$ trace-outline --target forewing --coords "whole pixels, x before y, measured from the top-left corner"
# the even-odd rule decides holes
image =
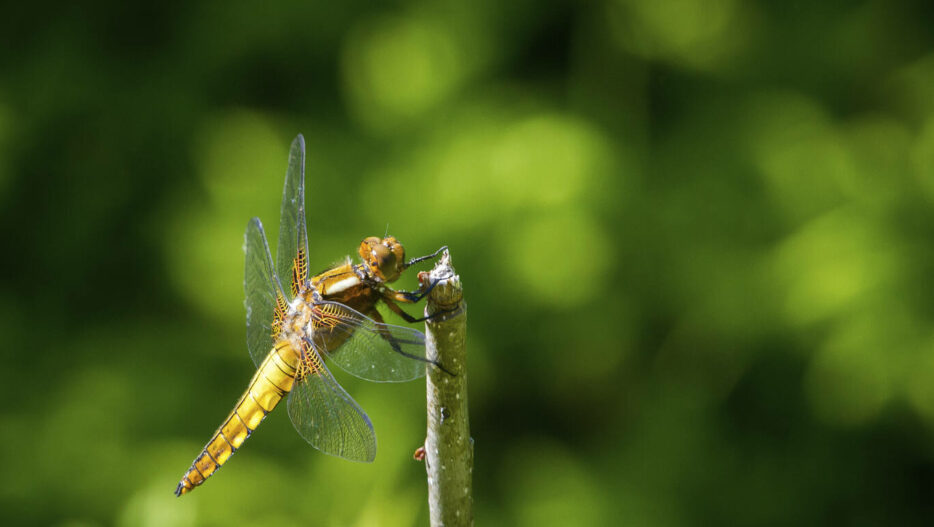
[[[309,346],[305,353],[315,354],[310,361],[317,365],[300,380],[296,382],[288,398],[288,412],[294,426],[300,435],[315,448],[325,453],[358,462],[371,462],[376,456],[376,439],[373,427],[367,415],[337,382],[330,373],[313,347]]]
[[[289,163],[285,181],[280,215],[279,240],[277,251],[276,270],[284,286],[288,287],[293,298],[307,277],[307,236],[305,218],[304,174],[305,152],[304,137],[300,133],[292,143],[290,150]]]
[[[257,366],[261,364],[273,345],[275,329],[277,296],[281,295],[281,288],[275,273],[265,234],[260,219],[253,217],[247,225],[244,242],[245,260],[245,276],[244,281],[247,336],[247,344],[250,355]],[[281,302],[284,306],[284,297]]]
[[[425,335],[414,329],[377,322],[345,305],[335,302],[320,302],[315,305],[314,342],[330,361],[349,373],[365,380],[377,382],[405,382],[425,376],[427,360],[425,356]]]

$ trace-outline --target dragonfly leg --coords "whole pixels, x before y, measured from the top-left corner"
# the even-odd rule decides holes
[[[419,301],[430,293],[438,283],[438,280],[433,280],[426,287],[424,284],[416,291],[393,290],[393,289],[387,287],[383,295],[384,300],[390,299],[406,303],[415,303]],[[427,275],[427,273],[419,273],[420,279],[422,275]]]
[[[411,315],[401,308],[395,301],[395,297],[391,292],[382,298],[387,307],[407,322],[412,323],[419,322],[425,320],[424,318],[417,318]],[[407,299],[402,301],[407,302]]]
[[[407,262],[406,262],[404,267],[407,268],[419,262],[431,259],[435,257],[443,251],[447,249],[447,246],[443,246],[431,254],[411,259]]]
[[[392,289],[387,287],[382,294],[382,299],[388,307],[409,323],[420,322],[440,318],[457,310],[457,308],[445,310],[441,310],[428,316],[416,318],[411,316],[393,302],[415,303],[419,301],[429,294],[437,284],[438,280],[433,280],[429,282],[421,282],[424,284],[416,291],[412,292]],[[420,281],[423,275],[427,276],[427,273],[419,273]]]
[[[390,344],[394,351],[406,357],[416,360],[432,364],[450,375],[455,376],[455,374],[446,368],[440,363],[423,357],[405,352],[389,331],[380,326],[378,330],[380,336]],[[385,324],[382,316],[377,309],[374,307],[364,314],[376,322],[381,324]],[[395,308],[404,313],[398,305],[386,303],[389,305],[395,305]],[[411,317],[406,313],[405,315]]]
[[[454,311],[457,309],[445,310],[439,311],[430,315],[416,318],[411,315],[404,310],[394,301],[399,299],[391,294],[390,295],[384,296],[382,300],[392,311],[409,323],[416,323],[441,317]],[[408,300],[401,300],[404,302],[408,302]],[[404,293],[402,292],[394,292],[397,293]]]

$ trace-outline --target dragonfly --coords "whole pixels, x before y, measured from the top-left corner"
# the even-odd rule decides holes
[[[427,364],[443,367],[425,357],[425,335],[415,329],[385,323],[376,306],[381,303],[410,323],[425,319],[411,316],[397,304],[418,302],[435,285],[421,281],[418,291],[396,290],[389,286],[410,266],[438,255],[445,247],[429,255],[406,261],[404,247],[392,236],[365,238],[357,249],[362,263],[354,264],[350,258],[314,276],[309,276],[304,180],[305,140],[299,134],[291,145],[280,214],[279,241],[275,266],[260,219],[251,218],[245,231],[245,293],[247,348],[257,368],[245,392],[185,473],[174,492],[178,497],[191,491],[222,467],[282,399],[287,397],[288,414],[297,432],[312,446],[325,453],[358,462],[373,462],[376,452],[376,437],[370,418],[336,380],[326,365],[335,364],[354,376],[377,382],[404,382],[424,376]]]

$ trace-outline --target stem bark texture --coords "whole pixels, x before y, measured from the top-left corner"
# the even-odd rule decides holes
[[[427,358],[442,365],[445,370],[433,365],[428,365],[427,384],[427,433],[425,445],[425,457],[428,485],[431,526],[473,526],[472,497],[473,442],[470,436],[467,391],[466,332],[466,309],[460,277],[454,273],[449,253],[445,250],[435,268],[428,275],[428,279],[437,283],[428,296],[426,308],[426,336]]]

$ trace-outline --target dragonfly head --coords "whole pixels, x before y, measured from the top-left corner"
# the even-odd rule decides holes
[[[394,237],[390,236],[382,239],[375,237],[369,237],[363,240],[359,248],[359,255],[370,272],[381,281],[388,283],[395,281],[406,267],[404,248]]]

